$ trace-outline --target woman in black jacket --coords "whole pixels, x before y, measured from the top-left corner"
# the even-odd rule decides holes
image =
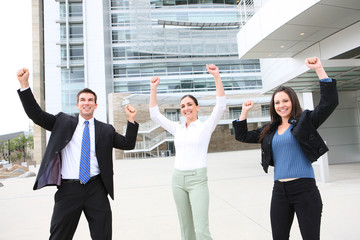
[[[336,86],[336,80],[328,77],[319,59],[315,57],[305,59],[306,65],[311,69],[315,70],[320,80],[320,101],[313,111],[308,110],[302,111],[297,95],[292,88],[284,86],[278,87],[273,94],[270,105],[271,122],[260,128],[252,131],[248,131],[246,118],[249,110],[253,108],[254,102],[250,100],[243,102],[242,112],[238,120],[233,121],[236,140],[248,143],[261,143],[262,155],[262,167],[267,173],[269,165],[274,166],[274,186],[272,196],[270,214],[273,239],[279,240],[288,239],[295,212],[296,213],[301,233],[304,240],[314,240],[320,238],[320,227],[322,208],[322,202],[320,194],[316,185],[314,173],[311,163],[315,161],[328,150],[326,145],[317,131],[318,127],[330,116],[338,104],[338,96]]]

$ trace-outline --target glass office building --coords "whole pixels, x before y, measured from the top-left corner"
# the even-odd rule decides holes
[[[68,0],[56,1],[44,1],[45,45],[46,101],[56,112],[60,110],[72,114],[76,114],[76,93],[85,86],[95,90],[104,106],[105,111],[100,112],[102,120],[106,120],[106,109],[107,94],[113,92],[137,94],[149,94],[149,79],[154,76],[161,76],[161,84],[158,89],[163,93],[215,91],[215,86],[211,75],[207,73],[205,65],[214,62],[219,68],[226,91],[236,90],[261,89],[260,65],[258,60],[238,60],[236,35],[238,34],[240,22],[240,13],[237,7],[238,1],[234,0],[120,0],[90,1]]]

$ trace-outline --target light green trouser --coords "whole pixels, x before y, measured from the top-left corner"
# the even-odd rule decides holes
[[[209,202],[209,192],[207,182],[207,168],[201,168],[199,169],[182,171],[175,169],[174,170],[172,181],[172,188],[179,218],[182,240],[212,240],[209,230],[209,222],[208,218]]]

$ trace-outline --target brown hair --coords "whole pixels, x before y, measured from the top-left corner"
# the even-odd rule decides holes
[[[285,92],[289,97],[292,104],[292,108],[290,117],[296,119],[299,117],[299,116],[303,111],[300,105],[299,99],[298,98],[294,90],[290,87],[280,85],[274,92],[271,99],[269,108],[270,112],[271,119],[271,123],[264,127],[260,134],[259,141],[260,142],[265,136],[268,132],[271,124],[276,123],[278,126],[282,121],[282,119],[277,113],[274,106],[274,98],[277,93],[281,92]]]
[[[191,98],[194,102],[196,106],[198,106],[198,102],[197,99],[192,95],[189,94],[185,95],[181,98],[180,102],[181,101],[185,98],[187,97]]]
[[[80,94],[85,93],[89,93],[95,96],[94,97],[95,103],[97,103],[97,96],[95,92],[88,88],[84,88],[84,89],[79,92],[78,91],[77,98],[77,103],[79,102],[79,98]]]

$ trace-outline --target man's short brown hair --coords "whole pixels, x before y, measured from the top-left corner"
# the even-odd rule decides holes
[[[77,103],[79,103],[79,98],[80,94],[85,93],[89,93],[94,95],[95,105],[97,102],[97,96],[95,92],[88,88],[84,88],[84,89],[79,92],[78,91],[77,98]]]

